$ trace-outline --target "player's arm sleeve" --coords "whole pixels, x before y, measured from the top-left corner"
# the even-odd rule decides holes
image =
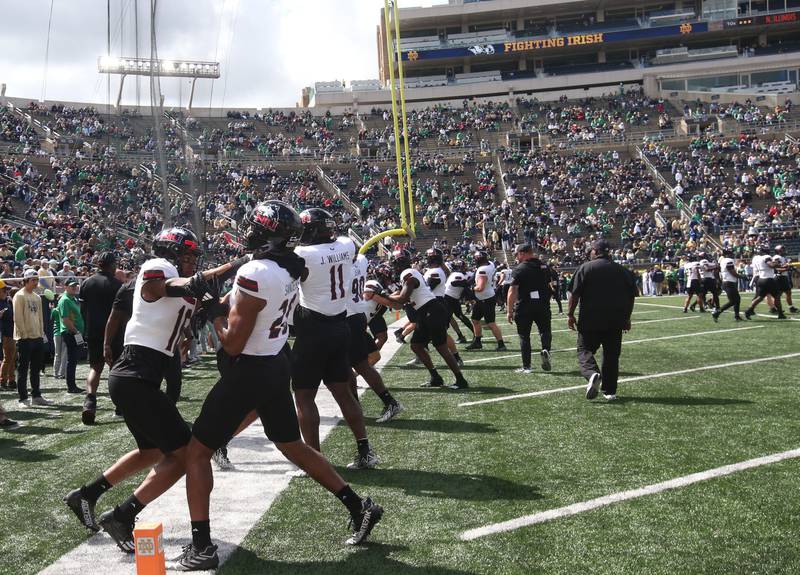
[[[267,300],[267,283],[255,265],[251,262],[241,267],[237,273],[235,281],[237,287],[249,295],[263,300]]]
[[[144,282],[169,279],[173,277],[178,277],[173,267],[168,265],[164,262],[157,259],[149,260],[142,265],[142,278]]]
[[[426,277],[426,282],[431,289],[434,289],[441,284],[441,278],[437,275],[432,275],[427,278]]]

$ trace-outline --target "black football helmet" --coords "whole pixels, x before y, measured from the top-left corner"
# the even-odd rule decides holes
[[[758,251],[760,255],[770,255],[770,246],[767,244],[762,244],[758,247]]]
[[[303,232],[300,238],[300,244],[307,245],[328,241],[334,237],[336,228],[334,217],[330,212],[321,208],[310,208],[303,211],[299,214],[300,220],[303,226]]]
[[[381,264],[375,269],[374,274],[375,278],[378,282],[384,286],[387,286],[392,283],[394,275],[393,271],[391,267],[385,264]]]
[[[282,201],[272,200],[257,204],[245,218],[243,229],[243,235],[247,250],[256,252],[279,253],[295,247],[304,229],[299,216],[292,207]]]
[[[195,271],[185,273],[182,269],[182,258],[187,255],[192,255],[199,259],[204,254],[197,235],[193,231],[187,228],[179,227],[170,227],[162,230],[155,236],[152,246],[152,252],[155,257],[166,259],[174,265],[178,270],[181,276],[191,276]]]
[[[443,265],[444,261],[444,254],[442,250],[437,248],[431,248],[426,251],[427,265],[430,267],[439,267]]]
[[[411,266],[411,253],[405,249],[399,249],[392,252],[390,262],[394,270],[398,275]]]
[[[480,266],[487,265],[489,262],[489,257],[487,253],[483,251],[479,250],[474,252],[473,258],[475,265]]]

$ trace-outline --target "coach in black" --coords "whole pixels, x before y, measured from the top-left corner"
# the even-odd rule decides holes
[[[523,366],[517,372],[527,374],[531,373],[531,348],[530,335],[532,326],[535,322],[538,329],[541,341],[541,366],[544,371],[551,371],[550,353],[552,338],[550,302],[552,273],[548,266],[542,262],[529,243],[516,246],[515,255],[519,265],[513,270],[512,283],[507,296],[507,318],[510,323],[516,323],[520,341]]]
[[[594,399],[601,388],[607,400],[616,399],[616,393],[623,331],[628,331],[631,326],[630,319],[637,291],[634,273],[609,259],[610,245],[606,240],[597,240],[591,245],[590,260],[579,267],[573,278],[573,289],[569,300],[568,327],[574,331],[576,327],[575,310],[580,304],[580,314],[577,323],[578,336],[577,343],[577,353],[582,375],[587,379],[586,399]],[[601,345],[603,349],[603,367],[599,368],[594,356]]]
[[[87,392],[82,412],[82,420],[85,425],[94,425],[97,405],[96,395],[104,365],[104,349],[103,345],[105,329],[116,295],[122,284],[116,277],[116,255],[112,252],[104,252],[97,259],[98,271],[86,280],[81,288],[82,313],[86,322],[86,339],[88,346],[89,371],[87,377]],[[122,349],[124,329],[114,339],[115,356],[120,356]]]

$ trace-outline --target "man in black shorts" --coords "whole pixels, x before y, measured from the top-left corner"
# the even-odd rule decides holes
[[[352,264],[356,251],[354,242],[348,237],[336,237],[333,216],[323,209],[314,208],[302,211],[300,217],[305,229],[295,252],[306,261],[306,268],[301,278],[300,297],[293,323],[296,337],[292,353],[292,386],[294,390],[302,435],[307,445],[320,451],[319,429],[320,419],[315,400],[320,383],[324,383],[335,399],[356,440],[357,452],[353,462],[347,465],[349,469],[362,469],[376,466],[380,462],[369,443],[361,407],[351,391],[350,380],[352,372],[349,357],[350,332],[346,317],[352,282]]]
[[[513,281],[507,297],[507,318],[510,324],[516,323],[521,345],[522,367],[516,372],[526,374],[531,374],[531,348],[530,335],[532,326],[535,322],[538,329],[541,341],[541,366],[544,371],[550,371],[551,367],[550,353],[552,340],[551,315],[550,307],[552,272],[536,255],[531,245],[523,244],[516,247],[515,253],[518,264],[513,273]]]
[[[179,333],[194,313],[197,304],[206,294],[217,295],[219,281],[236,266],[229,264],[204,272],[196,272],[197,262],[201,252],[196,234],[186,228],[168,228],[160,232],[153,241],[154,258],[144,263],[137,277],[134,291],[132,315],[126,326],[123,352],[111,371],[109,378],[109,392],[114,403],[121,411],[127,426],[136,441],[137,448],[123,456],[93,482],[69,493],[64,500],[84,526],[94,531],[103,528],[124,552],[134,553],[133,530],[135,517],[147,505],[171,487],[184,474],[184,454],[192,432],[172,401],[158,387],[173,356]],[[142,483],[127,500],[94,520],[94,511],[97,499],[114,485],[132,475],[151,467],[150,472]]]
[[[476,266],[474,294],[476,299],[471,315],[474,335],[474,340],[465,349],[469,351],[482,349],[482,335],[481,320],[485,322],[497,341],[496,351],[505,351],[506,349],[501,330],[495,322],[496,312],[496,296],[493,281],[495,273],[495,265],[489,261],[488,255],[484,252],[479,251],[474,253],[474,261]]]
[[[449,350],[447,342],[447,334],[449,315],[442,302],[435,297],[419,271],[411,267],[411,258],[408,250],[396,250],[392,257],[392,266],[399,275],[399,281],[402,287],[398,295],[382,295],[369,291],[364,294],[365,299],[376,301],[380,304],[397,310],[410,303],[415,311],[416,327],[411,340],[411,348],[429,371],[431,380],[422,387],[442,387],[445,382],[434,367],[426,347],[429,343],[433,345],[456,377],[455,383],[447,387],[454,390],[468,388],[468,383],[462,374],[455,358]]]
[[[104,252],[97,259],[98,271],[86,280],[81,287],[81,308],[86,321],[86,335],[89,369],[87,377],[87,391],[81,416],[84,425],[92,425],[95,421],[97,405],[96,395],[104,365],[103,345],[105,328],[115,297],[122,284],[115,276],[116,270],[116,255],[112,252]],[[120,331],[111,343],[114,350],[114,355],[119,356],[122,349],[124,332]]]
[[[220,360],[221,376],[210,392],[193,427],[193,435],[187,451],[187,494],[192,527],[192,544],[185,547],[179,562],[183,570],[190,571],[214,569],[219,563],[216,546],[212,544],[210,533],[210,497],[214,482],[210,461],[212,453],[231,439],[254,410],[262,421],[266,435],[286,457],[338,498],[348,508],[353,524],[353,532],[346,542],[352,545],[363,543],[382,515],[383,509],[368,498],[360,498],[336,472],[322,454],[302,441],[289,383],[290,367],[284,347],[288,337],[288,319],[298,299],[299,281],[306,269],[304,260],[293,253],[292,247],[302,231],[299,215],[283,202],[270,201],[256,206],[248,216],[244,228],[246,247],[255,253],[253,259],[238,271],[233,290],[227,328],[223,327],[221,316],[216,319],[215,327],[223,347]]]

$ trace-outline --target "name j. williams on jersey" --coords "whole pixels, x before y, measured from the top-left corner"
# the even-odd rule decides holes
[[[300,281],[299,279],[296,279],[285,285],[285,295],[287,295],[291,294],[295,292],[299,289]]]
[[[320,265],[337,263],[343,261],[352,259],[352,254],[346,251],[336,253],[327,255],[320,258]]]

